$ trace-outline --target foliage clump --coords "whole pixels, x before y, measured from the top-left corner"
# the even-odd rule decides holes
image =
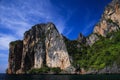
[[[82,44],[83,45],[79,48],[78,48],[75,46],[74,45],[79,43],[74,41],[72,43],[68,42],[65,43],[67,43],[67,47],[68,51],[73,58],[73,64],[75,68],[77,64],[78,65],[79,65],[87,70],[88,69],[93,69],[97,70],[105,68],[106,66],[110,66],[114,64],[114,63],[118,63],[116,64],[120,65],[120,55],[119,57],[120,53],[120,31],[116,31],[118,32],[114,32],[108,33],[106,37],[99,37],[100,39],[96,42],[94,43],[92,47],[86,47],[86,46]],[[68,46],[72,46],[72,48],[70,47]]]
[[[80,60],[78,60],[78,62],[81,66],[82,67],[89,68],[93,68],[97,70],[104,68],[107,66],[113,65],[114,62],[118,64],[120,63],[120,56],[119,58],[120,50],[120,31],[116,32],[113,32],[108,34],[107,36],[110,36],[108,37],[102,38],[98,41],[91,47],[87,49],[87,54],[86,54],[82,56],[84,58]]]
[[[35,68],[28,71],[27,73],[32,74],[42,74],[51,73],[55,73],[56,74],[61,72],[61,69],[58,67],[54,68],[56,67],[52,68],[46,66],[44,67],[35,69]]]

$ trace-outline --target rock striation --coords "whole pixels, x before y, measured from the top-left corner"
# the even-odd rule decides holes
[[[67,51],[66,46],[64,42],[63,37],[58,31],[53,23],[49,23],[45,24],[38,24],[32,27],[33,28],[29,30],[24,33],[24,37],[23,41],[17,41],[10,43],[9,63],[8,72],[9,73],[17,74],[19,73],[23,73],[33,68],[40,68],[45,66],[52,67],[58,67],[64,70],[65,69],[71,65],[69,60],[69,56]],[[13,44],[14,43],[16,44]]]

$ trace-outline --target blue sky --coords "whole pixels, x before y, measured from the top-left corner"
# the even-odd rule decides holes
[[[79,33],[81,33],[86,36],[92,33],[94,26],[99,20],[103,12],[105,7],[111,0],[0,0],[0,73],[5,72],[6,67],[7,69],[8,60],[9,46],[9,42],[12,41],[20,39],[23,39],[23,34],[26,30],[30,29],[33,25],[40,23],[53,22],[56,26],[60,33],[61,33],[70,39],[76,39]]]

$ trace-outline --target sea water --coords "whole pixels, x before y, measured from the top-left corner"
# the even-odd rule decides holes
[[[4,74],[0,74],[0,80],[120,80],[120,76],[119,74],[115,75],[117,74],[107,75],[24,75],[26,74],[22,75],[12,75]]]

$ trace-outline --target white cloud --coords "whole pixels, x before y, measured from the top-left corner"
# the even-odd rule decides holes
[[[67,17],[65,18],[61,15],[59,11],[61,10],[59,9],[61,8],[57,7],[51,3],[51,0],[12,0],[8,2],[10,3],[6,2],[8,0],[1,0],[0,5],[0,27],[4,28],[5,29],[9,29],[8,33],[0,33],[0,50],[8,50],[9,46],[9,42],[16,40],[19,38],[20,40],[23,36],[23,33],[27,30],[31,28],[31,26],[32,26],[39,23],[44,22],[53,22],[56,26],[60,33],[65,33],[67,36],[71,31],[71,29],[67,29],[66,26],[66,24],[69,19],[71,15],[71,12],[67,12],[70,14],[65,16]],[[3,56],[7,61],[6,57],[6,54],[1,54],[0,52],[0,60],[2,60]],[[2,63],[0,61],[0,68],[3,69],[6,64],[2,66],[1,67]]]
[[[53,22],[56,26],[60,33],[64,33],[66,28],[66,23],[70,16],[71,15],[67,15],[66,18],[62,18],[64,17],[59,13],[60,9],[61,8],[57,7],[51,3],[51,0],[13,0],[9,1],[9,3],[4,0],[2,0],[0,3],[0,28],[2,27],[3,30],[8,29],[11,31],[2,31],[2,34],[0,31],[0,68],[0,72],[4,72],[7,67],[8,54],[1,53],[2,52],[1,50],[5,50],[7,51],[9,47],[9,43],[12,41],[19,39],[17,38],[21,39],[23,37],[23,33],[27,30],[31,28],[32,25],[38,24],[42,22]],[[68,32],[67,34],[69,34]]]
[[[73,29],[71,28],[69,29],[67,29],[65,33],[65,36],[67,36],[71,33]]]
[[[5,28],[12,30],[14,33],[15,34],[19,37],[22,37],[24,32],[28,29],[31,28],[29,27],[33,25],[30,25],[30,24],[23,21],[16,20],[12,19],[11,20],[4,18],[3,20],[2,18],[1,24],[5,25]],[[5,23],[7,24],[4,24]]]
[[[14,31],[14,33],[18,36],[22,38],[23,37],[23,33],[33,25],[37,23],[37,24],[41,22],[48,22],[46,21],[54,22],[56,24],[57,28],[61,34],[62,33],[63,33],[65,29],[66,19],[64,19],[58,11],[59,11],[59,8],[51,4],[50,0],[41,0],[43,1],[35,0],[28,0],[26,1],[18,0],[16,1],[10,2],[9,5],[4,5],[9,3],[2,2],[4,3],[0,5],[0,12],[1,10],[0,18],[1,16],[0,24],[4,25],[4,27],[9,29],[13,31]]]
[[[5,34],[1,34],[0,32],[0,50],[8,50],[9,46],[9,44],[12,40],[13,41],[17,39],[11,35],[7,34],[9,35]]]
[[[62,33],[63,33],[65,29],[64,25],[65,27],[64,21],[63,23],[60,19],[60,21],[56,22],[56,26],[61,34]]]

